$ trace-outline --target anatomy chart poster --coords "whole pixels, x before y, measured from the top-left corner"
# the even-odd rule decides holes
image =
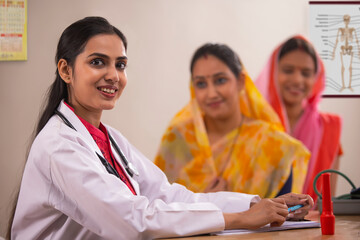
[[[326,74],[324,96],[344,96],[342,97],[360,96],[360,7],[360,2],[326,2],[310,1],[310,14],[309,27],[310,39],[324,62]]]

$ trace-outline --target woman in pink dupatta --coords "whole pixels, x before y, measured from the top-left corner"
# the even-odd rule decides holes
[[[312,186],[314,177],[322,170],[331,168],[338,169],[339,163],[339,157],[343,153],[340,145],[341,125],[341,118],[334,114],[319,112],[318,106],[325,83],[325,69],[322,61],[309,41],[302,36],[298,35],[289,39],[274,50],[267,64],[256,81],[256,85],[278,114],[284,127],[288,133],[303,143],[310,151],[312,155],[308,167],[308,171],[303,189],[303,193],[310,194],[315,201],[316,197]],[[333,175],[332,184],[332,193],[335,194],[336,179]]]

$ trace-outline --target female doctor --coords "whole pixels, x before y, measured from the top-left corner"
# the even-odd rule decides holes
[[[289,194],[273,199],[261,199],[257,196],[238,193],[223,192],[203,194],[191,192],[181,185],[169,183],[163,172],[137,150],[117,131],[101,122],[102,111],[113,109],[127,82],[127,78],[125,69],[128,61],[126,54],[127,42],[123,34],[101,17],[87,17],[72,24],[63,32],[58,44],[56,58],[57,66],[56,79],[50,88],[46,104],[37,126],[35,139],[32,144],[24,172],[11,231],[12,239],[148,239],[199,234],[237,228],[257,228],[269,223],[280,226],[287,217],[303,218],[314,203],[308,195]],[[303,208],[289,216],[288,207],[297,204],[304,204]]]

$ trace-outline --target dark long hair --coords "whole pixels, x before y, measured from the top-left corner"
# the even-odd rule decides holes
[[[99,17],[87,17],[73,23],[64,30],[58,42],[55,60],[56,65],[60,59],[66,60],[68,65],[73,68],[76,58],[84,49],[90,38],[100,34],[117,34],[122,41],[126,51],[127,47],[127,41],[125,35],[119,30],[108,22],[105,18]],[[58,70],[56,70],[56,76],[54,81],[47,91],[45,102],[43,104],[43,109],[40,114],[33,136],[35,138],[54,114],[55,109],[56,110],[62,99],[68,100],[68,93],[67,86],[60,76]],[[11,239],[11,229],[17,203],[18,193],[17,193],[9,221],[6,238]]]
[[[228,66],[231,71],[233,72],[236,77],[238,77],[242,70],[242,65],[241,61],[239,57],[231,48],[224,44],[214,43],[206,43],[197,49],[194,54],[191,61],[190,67],[190,71],[192,74],[195,63],[198,59],[207,55],[212,55],[216,57]]]
[[[315,50],[311,44],[305,40],[301,38],[291,37],[293,38],[288,39],[283,45],[279,53],[279,55],[278,60],[279,60],[288,53],[293,51],[296,50],[300,50],[306,53],[313,59],[314,63],[315,74],[317,71],[317,59]]]

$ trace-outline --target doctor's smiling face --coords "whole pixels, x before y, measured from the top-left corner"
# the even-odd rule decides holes
[[[88,40],[83,50],[76,58],[72,68],[63,58],[58,63],[58,70],[63,80],[67,83],[68,91],[68,102],[74,109],[76,114],[93,124],[95,118],[95,124],[99,121],[101,116],[102,110],[106,110],[114,108],[116,102],[126,85],[127,81],[126,70],[127,59],[125,46],[119,36],[115,34],[100,34],[94,36]]]

